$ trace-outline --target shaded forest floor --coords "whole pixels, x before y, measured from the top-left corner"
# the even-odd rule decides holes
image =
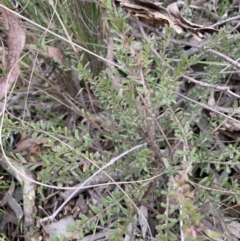
[[[98,2],[90,1],[63,1],[51,2],[2,0],[0,5],[1,21],[1,60],[0,105],[1,109],[0,202],[0,240],[62,241],[67,240],[122,240],[126,241],[137,240],[182,240],[240,240],[239,204],[239,146],[240,126],[239,109],[240,87],[240,32],[240,1],[168,1],[152,2],[140,0],[122,0]]]

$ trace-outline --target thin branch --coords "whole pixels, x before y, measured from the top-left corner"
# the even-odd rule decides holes
[[[226,86],[218,86],[214,85],[204,82],[196,80],[193,78],[186,75],[182,75],[183,78],[187,79],[187,80],[196,84],[200,86],[205,87],[212,88],[217,90],[226,92],[235,97],[240,99],[240,96],[237,94],[236,94],[230,90],[230,87]]]
[[[222,116],[239,124],[240,124],[240,121],[229,116],[223,113],[218,111],[212,107],[208,106],[208,105],[201,103],[190,98],[175,91],[174,93],[179,96],[196,104],[204,108],[209,110]]]
[[[214,28],[214,27],[222,25],[228,22],[229,22],[240,19],[240,15],[239,15],[232,17],[221,21],[214,24],[208,27]]]
[[[240,69],[240,63],[238,63],[238,62],[223,54],[213,49],[208,49],[207,52],[210,52],[218,56],[231,64],[239,69]]]

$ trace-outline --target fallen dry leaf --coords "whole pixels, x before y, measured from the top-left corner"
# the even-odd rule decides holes
[[[128,12],[136,18],[145,23],[153,26],[156,27],[168,25],[172,27],[176,30],[177,33],[181,33],[182,31],[179,27],[175,25],[174,20],[166,9],[157,5],[150,1],[136,0],[116,0],[119,4],[125,8]]]
[[[162,27],[167,25],[173,28],[179,34],[183,32],[189,32],[199,41],[203,40],[204,33],[212,34],[219,31],[212,28],[208,28],[200,25],[194,24],[189,21],[182,16],[180,12],[179,8],[183,7],[184,2],[176,2],[171,4],[166,8],[161,7],[157,5],[150,1],[144,0],[115,0],[122,6],[133,16],[139,20],[149,25],[156,27]]]
[[[231,219],[226,217],[227,218],[223,218],[225,219],[226,226],[231,234],[232,234],[237,238],[240,238],[240,226],[239,222],[232,220]],[[239,239],[235,239],[237,240]]]
[[[223,123],[223,127],[227,130],[231,132],[238,131],[240,131],[240,125],[239,123],[230,121],[231,120],[227,120]]]
[[[0,7],[0,12],[3,24],[4,24],[5,29],[8,36],[7,42],[8,44],[8,49],[7,70],[8,72],[4,77],[0,83],[0,99],[2,99],[7,93],[10,88],[16,81],[20,73],[19,63],[18,65],[19,58],[25,43],[26,37],[25,32],[18,20],[11,12],[2,7]]]
[[[15,215],[15,218],[18,224],[19,224],[22,219],[24,214],[23,211],[22,207],[21,206],[13,196],[8,193],[7,192],[8,204],[10,208],[11,208]]]
[[[203,38],[204,33],[207,33],[212,34],[216,32],[218,32],[218,30],[211,28],[206,27],[192,23],[182,16],[179,9],[180,8],[184,6],[184,3],[182,2],[176,2],[167,6],[167,7],[168,12],[173,16],[171,17],[175,18],[175,22],[186,32],[190,32],[198,41],[201,41]]]
[[[64,63],[64,55],[63,51],[59,48],[51,46],[43,46],[45,47],[41,49],[37,48],[37,46],[33,44],[26,44],[25,47],[25,49],[39,51],[41,51],[41,53],[49,57],[51,57],[59,59],[62,63],[63,65]]]
[[[48,142],[47,138],[43,137],[38,140],[37,138],[33,137],[31,138],[29,138],[24,140],[17,144],[15,149],[12,151],[15,153],[23,151],[29,150],[31,151],[34,147],[35,146],[42,144],[46,144]]]
[[[75,233],[69,232],[67,228],[67,227],[71,225],[71,226],[75,226],[76,225],[76,221],[74,220],[73,216],[69,216],[65,218],[63,218],[61,219],[56,222],[45,225],[42,222],[42,225],[47,234],[53,235],[59,238],[63,235],[67,238],[73,239],[72,238],[74,234],[75,237]],[[77,238],[79,238],[79,235],[77,235]]]

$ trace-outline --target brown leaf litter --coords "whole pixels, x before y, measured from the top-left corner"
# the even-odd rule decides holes
[[[195,24],[192,23],[182,16],[179,9],[183,7],[184,3],[182,2],[175,2],[168,5],[167,8],[162,7],[150,1],[142,0],[116,0],[119,4],[125,8],[130,14],[139,20],[149,25],[156,27],[163,27],[167,25],[171,27],[179,34],[184,32],[188,32],[192,34],[199,42],[204,38],[204,34],[207,33],[212,34],[218,32],[216,29]]]
[[[19,63],[18,63],[20,55],[22,51],[25,44],[26,36],[25,32],[23,28],[16,17],[9,11],[1,7],[0,8],[1,19],[5,28],[8,37],[7,41],[8,47],[7,70],[7,73],[3,78],[0,83],[0,99],[1,99],[5,96],[12,85],[16,82],[18,77],[20,73]]]

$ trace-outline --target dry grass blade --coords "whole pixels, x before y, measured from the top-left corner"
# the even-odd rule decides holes
[[[18,62],[20,55],[21,52],[24,46],[26,38],[25,32],[18,20],[12,13],[5,9],[1,7],[0,12],[2,16],[2,20],[8,36],[8,51],[7,70],[9,71],[7,75],[5,75],[0,85],[0,99],[2,99],[6,94],[9,89],[16,81],[20,73],[20,70]]]

